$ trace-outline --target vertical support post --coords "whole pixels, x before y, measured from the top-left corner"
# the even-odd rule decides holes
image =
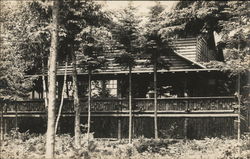
[[[157,115],[157,69],[156,62],[154,62],[154,129],[155,139],[158,139],[158,130]]]
[[[133,143],[132,142],[132,85],[131,87],[132,83],[132,78],[131,80],[132,72],[132,68],[133,67],[129,66],[129,144]]]
[[[7,132],[7,118],[5,118],[4,121],[4,133],[6,136]],[[7,116],[7,106],[5,104],[5,108],[4,112]]]
[[[15,129],[17,132],[18,128],[18,118],[17,107],[17,103],[15,103]]]
[[[91,112],[91,70],[88,71],[89,76],[88,81],[88,89],[89,87],[88,96],[88,120],[87,135],[87,142],[89,142],[89,138],[90,128]]]
[[[239,73],[238,77],[237,86],[237,91],[238,105],[238,121],[237,126],[238,124],[237,129],[238,129],[237,132],[237,138],[239,142],[241,134],[240,127],[240,122],[241,110],[240,109],[241,105],[241,101],[240,88],[240,83],[241,77]]]
[[[188,118],[185,118],[184,121],[184,138],[186,141],[187,137],[187,132],[188,122]]]
[[[118,140],[121,140],[121,119],[122,118],[118,117]]]
[[[136,118],[134,117],[132,121],[132,138],[136,137],[135,136],[135,122]]]
[[[35,92],[36,91],[32,90],[32,99],[36,98],[35,97]]]
[[[0,128],[1,130],[0,131],[1,131],[1,141],[4,140],[4,130],[3,130],[3,123],[5,123],[3,122],[3,107],[4,107],[4,104],[1,105],[1,127]],[[2,142],[1,143],[2,143]]]
[[[187,135],[188,131],[187,133],[188,123],[188,118],[185,118],[184,121],[184,138],[186,141],[187,137]],[[185,72],[184,85],[184,97],[187,97],[188,96],[187,91],[187,76]],[[186,114],[189,110],[189,100],[185,101],[185,103],[186,109],[185,107]]]

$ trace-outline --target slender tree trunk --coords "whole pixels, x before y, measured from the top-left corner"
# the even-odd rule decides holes
[[[43,89],[44,99],[45,105],[45,109],[49,108],[48,107],[47,91],[46,83],[44,74],[42,77]],[[44,62],[42,57],[42,66],[43,74],[45,72],[44,69]]]
[[[91,115],[91,70],[89,70],[88,73],[88,78],[89,76],[88,81],[88,90],[89,88],[88,95],[88,114],[87,129],[87,141],[89,142],[90,127]]]
[[[58,35],[58,24],[59,4],[59,0],[54,0],[53,2],[52,15],[53,19],[52,24],[51,37],[51,41],[49,67],[48,74],[49,78],[48,101],[48,119],[47,128],[46,147],[46,154],[45,158],[50,159],[54,158],[55,144],[55,115],[56,95],[56,63],[57,55]]]
[[[156,62],[154,62],[154,129],[155,139],[158,139],[158,130],[157,115],[157,71]]]
[[[66,84],[66,98],[69,98],[69,87],[68,89],[69,86],[67,81]]]
[[[55,134],[56,134],[58,127],[59,120],[60,118],[63,105],[64,101],[64,97],[66,84],[67,78],[67,73],[68,59],[68,55],[66,58],[65,67],[64,78],[62,91],[61,96],[61,100],[59,108],[58,115],[56,120],[55,129]]]
[[[132,68],[130,65],[129,70],[129,142],[131,145],[132,141]]]
[[[72,77],[73,81],[74,97],[74,102],[75,118],[75,124],[74,128],[75,138],[75,144],[76,148],[78,148],[79,149],[81,144],[80,135],[81,135],[80,126],[80,104],[78,92],[78,86],[77,71],[76,60],[76,56],[74,52],[73,51],[73,47],[72,50],[72,59],[73,71],[73,75]]]

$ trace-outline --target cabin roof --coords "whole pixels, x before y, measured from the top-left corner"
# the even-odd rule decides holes
[[[172,44],[174,49],[174,53],[169,54],[166,56],[160,57],[169,62],[169,68],[165,69],[160,69],[156,71],[161,73],[168,72],[188,72],[193,71],[191,72],[210,71],[218,71],[218,69],[207,69],[201,62],[208,62],[212,60],[218,60],[218,58],[216,50],[209,48],[206,38],[199,36],[201,37],[195,37],[178,39],[173,41]],[[119,50],[113,50],[112,56],[109,56],[105,59],[108,61],[106,66],[96,70],[92,73],[97,74],[124,74],[128,73],[128,69],[121,66],[115,62],[115,57],[121,54]],[[136,63],[131,72],[138,74],[143,73],[149,73],[153,72],[153,65],[149,65],[149,58],[145,57],[140,58],[136,59]],[[82,75],[87,74],[86,70],[82,69],[81,65],[77,65],[77,74]],[[57,66],[57,75],[63,75],[65,71],[65,66]],[[68,75],[72,74],[73,67],[70,64],[67,69],[67,73]]]

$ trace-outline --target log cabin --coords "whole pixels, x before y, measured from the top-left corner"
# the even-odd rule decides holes
[[[235,135],[237,112],[235,108],[237,101],[234,95],[235,82],[225,73],[217,69],[212,69],[206,68],[203,64],[210,61],[223,61],[223,54],[216,48],[214,39],[204,36],[180,38],[173,41],[173,44],[175,52],[161,57],[168,61],[170,65],[168,69],[157,69],[157,113],[159,138],[177,138],[200,139],[207,137],[231,136]],[[129,114],[128,99],[128,70],[115,63],[114,57],[119,55],[119,50],[113,50],[114,54],[106,58],[108,65],[93,72],[91,84],[92,88],[91,99],[91,130],[96,138],[117,138],[119,139],[128,137],[128,118]],[[153,65],[145,65],[148,59],[144,57],[137,59],[132,71],[132,130],[133,138],[144,137],[150,138],[154,136],[154,116]],[[34,88],[28,99],[21,101],[14,101],[7,103],[1,102],[2,106],[2,118],[5,122],[3,128],[6,132],[14,127],[18,127],[20,132],[28,131],[36,133],[45,133],[46,129],[46,111],[43,87],[42,77],[47,72],[43,72],[40,76],[34,83]],[[59,132],[73,134],[74,130],[74,115],[72,81],[72,65],[68,65],[67,70],[66,90],[64,93],[64,102],[59,127]],[[77,71],[81,113],[81,122],[83,125],[87,123],[87,95],[88,74],[78,66]],[[60,94],[62,94],[62,87],[65,68],[65,65],[58,65],[57,70],[57,113],[60,103]]]

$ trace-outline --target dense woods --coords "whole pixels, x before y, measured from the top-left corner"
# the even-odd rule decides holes
[[[154,6],[150,7],[148,15],[139,16],[133,2],[129,2],[127,6],[116,12],[104,10],[105,6],[95,1],[80,1],[76,0],[64,1],[43,1],[35,0],[33,1],[14,1],[10,3],[6,1],[1,1],[1,8],[0,20],[1,24],[0,83],[0,101],[8,101],[23,100],[33,88],[34,83],[38,82],[38,75],[48,69],[47,77],[43,76],[43,91],[48,98],[45,103],[47,111],[46,158],[55,158],[56,144],[55,115],[56,103],[56,89],[57,67],[62,64],[72,64],[73,68],[72,77],[67,77],[67,69],[65,73],[64,86],[68,78],[72,78],[73,84],[74,122],[74,147],[79,150],[84,141],[90,145],[86,147],[91,150],[91,107],[92,100],[91,91],[93,73],[107,66],[107,56],[115,56],[115,62],[128,71],[128,94],[129,115],[128,122],[128,143],[132,143],[133,134],[132,125],[133,120],[132,113],[133,79],[133,72],[136,65],[136,60],[142,57],[149,57],[149,61],[144,66],[153,65],[154,115],[154,137],[158,140],[158,102],[157,98],[159,90],[157,80],[157,69],[169,69],[170,65],[169,61],[163,58],[174,53],[172,42],[176,38],[205,35],[209,39],[214,39],[214,35],[218,35],[217,52],[223,52],[224,62],[214,61],[201,63],[208,68],[218,68],[232,76],[240,76],[238,92],[239,105],[238,109],[244,109],[249,99],[249,69],[250,65],[249,42],[249,1],[178,1],[171,10],[166,10],[160,2],[155,2]],[[77,67],[88,74],[87,87],[85,91],[88,97],[87,132],[87,140],[83,140],[81,128],[80,113],[79,84]],[[119,56],[112,54],[115,49],[120,51]],[[64,89],[62,89],[61,95],[63,100]]]

